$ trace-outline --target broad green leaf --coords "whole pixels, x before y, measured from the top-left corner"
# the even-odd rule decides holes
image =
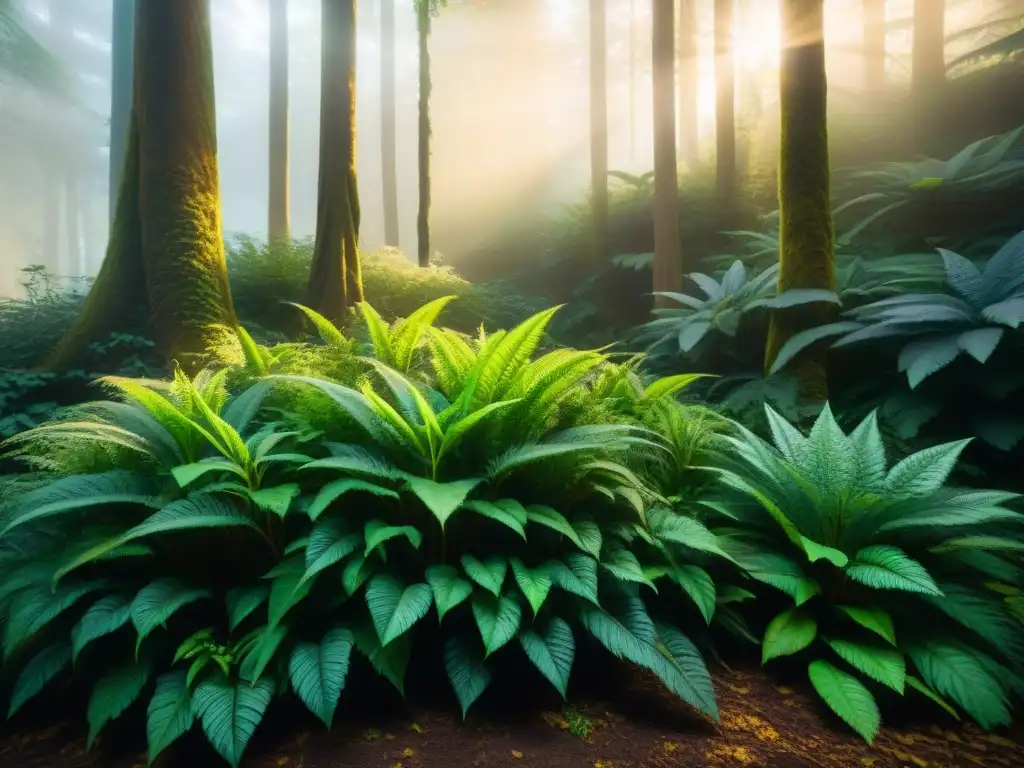
[[[298,483],[289,483],[248,492],[249,498],[261,509],[275,514],[282,519],[287,515],[292,503],[302,490]]]
[[[294,555],[280,563],[263,577],[271,581],[268,603],[268,622],[271,627],[276,626],[291,609],[302,601],[308,594],[313,585],[313,581],[303,580],[305,574],[304,559],[302,555]]]
[[[452,565],[439,565],[428,566],[425,573],[425,577],[432,590],[435,604],[440,622],[449,611],[467,599],[472,594],[472,583],[460,577],[459,570]]]
[[[306,642],[295,646],[289,661],[289,676],[295,691],[306,707],[330,729],[336,707],[347,676],[354,641],[351,631],[346,628],[338,627],[328,631],[319,644]]]
[[[393,575],[386,573],[378,573],[371,578],[366,589],[366,602],[381,644],[384,648],[395,639],[404,634],[418,621],[428,613],[433,599],[430,586],[423,583],[405,586]]]
[[[922,681],[912,675],[906,675],[905,681],[907,685],[931,700],[951,716],[958,721],[961,719],[959,713],[940,696],[931,689]]]
[[[564,515],[550,507],[541,505],[532,505],[527,508],[528,521],[548,528],[565,536],[584,552],[588,551],[575,530]]]
[[[381,646],[374,627],[362,625],[353,629],[356,646],[363,655],[367,657],[376,671],[385,678],[404,696],[404,679],[411,653],[411,633],[406,633],[386,646]]]
[[[422,542],[422,533],[412,525],[390,525],[383,521],[374,519],[367,522],[364,530],[365,546],[364,555],[366,556],[388,541],[400,537],[405,537],[414,548],[418,549]]]
[[[194,719],[191,695],[186,680],[186,673],[182,671],[174,671],[160,677],[157,681],[155,692],[148,706],[147,715],[147,728],[148,760],[150,765],[171,744],[191,729]]]
[[[710,575],[702,568],[691,565],[683,565],[669,571],[670,576],[687,594],[697,606],[706,622],[710,625],[717,604],[715,584]]]
[[[603,544],[603,538],[600,526],[595,522],[591,520],[581,520],[573,523],[573,527],[576,532],[579,541],[585,552],[595,557],[600,557]]]
[[[466,573],[471,579],[496,597],[500,596],[507,571],[507,561],[499,555],[492,556],[483,562],[471,555],[467,554],[460,559]]]
[[[870,678],[887,686],[903,695],[906,673],[906,665],[902,654],[891,648],[879,647],[837,639],[829,638],[825,640],[839,657]]]
[[[446,483],[440,483],[420,477],[410,476],[407,480],[407,488],[421,500],[426,507],[431,511],[443,529],[448,520],[462,505],[469,493],[482,482],[483,478],[472,478]]]
[[[797,609],[793,608],[780,613],[770,622],[765,632],[762,649],[762,663],[778,657],[795,654],[810,645],[817,636],[817,624],[810,616],[803,614]]]
[[[545,602],[552,585],[552,581],[548,572],[542,568],[534,569],[527,568],[519,558],[510,558],[509,562],[512,568],[514,578],[527,600],[536,616]]]
[[[522,616],[519,602],[511,597],[504,596],[498,597],[477,592],[473,595],[471,606],[488,657],[515,637],[519,629]]]
[[[873,743],[881,722],[879,710],[873,696],[867,688],[854,677],[842,671],[825,661],[817,660],[809,664],[808,672],[810,680],[815,689],[828,706],[842,719],[848,724],[868,743]]]
[[[345,593],[350,597],[356,593],[369,577],[376,573],[377,569],[375,562],[362,555],[357,553],[356,556],[347,561],[342,572],[342,583]]]
[[[267,625],[258,630],[254,636],[253,642],[244,653],[239,669],[239,678],[249,683],[253,683],[261,678],[265,670],[270,666],[282,644],[289,634],[289,628],[287,623],[272,625]]]
[[[801,541],[808,558],[809,562],[815,562],[823,558],[840,569],[848,565],[849,559],[846,554],[838,550],[828,546],[822,545],[806,537],[801,536]]]
[[[60,584],[53,590],[46,586],[33,590],[27,589],[15,596],[10,605],[8,618],[4,630],[4,661],[9,660],[12,654],[51,621],[69,609],[85,596],[107,586],[107,582],[98,581],[76,584]]]
[[[465,637],[454,636],[445,641],[444,662],[448,676],[460,705],[464,720],[469,709],[491,682],[491,675],[482,657]]]
[[[938,693],[953,700],[981,726],[986,730],[1009,725],[1011,720],[1010,709],[1003,683],[992,675],[986,663],[992,660],[969,646],[950,641],[933,640],[918,646],[909,646],[908,655],[926,684]]]
[[[839,609],[855,622],[878,635],[894,646],[897,646],[893,622],[889,614],[879,609],[851,606],[838,606]]]
[[[898,498],[925,496],[941,489],[966,446],[971,442],[971,438],[928,448],[908,456],[892,467],[885,480],[884,488],[887,495]]]
[[[273,696],[274,686],[270,680],[260,679],[251,684],[244,682],[234,683],[218,675],[203,680],[197,687],[193,695],[194,710],[211,745],[234,768],[239,768],[244,751],[260,723]]]
[[[149,660],[144,658],[117,669],[102,678],[96,683],[88,704],[87,715],[89,730],[86,748],[91,748],[96,736],[107,723],[117,718],[137,699],[150,677],[152,670],[152,666]]]
[[[657,588],[646,576],[635,555],[629,549],[621,548],[606,552],[601,562],[602,567],[622,581],[644,584],[657,592]]]
[[[551,576],[553,584],[563,590],[589,601],[595,605],[598,605],[598,564],[594,558],[586,554],[573,552],[566,555],[563,561],[555,560],[548,560],[543,566]]]
[[[674,627],[661,623],[656,624],[656,640],[654,647],[658,654],[654,659],[655,663],[648,667],[656,673],[669,690],[690,704],[718,721],[720,717],[710,674],[698,649],[693,642]]]
[[[399,501],[400,497],[396,491],[374,483],[355,478],[346,478],[334,481],[323,486],[317,494],[310,506],[307,513],[311,520],[316,521],[323,512],[333,503],[344,494],[350,492],[364,492],[384,497],[389,497]]]
[[[146,637],[158,627],[165,626],[168,619],[177,611],[188,604],[211,595],[206,589],[192,589],[176,579],[166,578],[154,581],[139,591],[132,602],[130,610],[131,620],[138,634],[136,653]]]
[[[537,628],[523,630],[519,635],[519,640],[527,656],[538,670],[556,688],[564,700],[575,654],[575,644],[572,630],[569,624],[561,618],[554,616],[549,619],[543,632]]]
[[[250,615],[268,599],[270,592],[270,587],[264,584],[258,584],[248,587],[240,587],[229,590],[226,596],[226,603],[229,631],[233,631]]]
[[[303,582],[307,581],[328,568],[336,564],[361,548],[365,548],[365,532],[350,532],[344,522],[334,517],[316,524],[311,533],[305,551],[305,559],[306,571],[302,578]]]
[[[45,648],[25,664],[14,685],[9,706],[8,718],[12,717],[27,702],[39,693],[46,685],[70,664],[72,656],[71,646],[65,641],[61,641]]]
[[[120,595],[110,595],[100,599],[87,609],[79,621],[72,630],[72,659],[76,661],[84,646],[93,641],[116,631],[129,622],[131,601]]]
[[[722,549],[715,534],[698,521],[665,509],[651,510],[650,519],[650,524],[656,539],[673,542],[690,548],[715,554],[731,559],[729,555]]]
[[[876,589],[896,590],[941,596],[941,592],[930,575],[921,564],[907,556],[902,550],[890,545],[875,545],[859,550],[845,572],[852,580]]]
[[[525,525],[525,515],[522,521],[513,513],[494,502],[473,500],[463,503],[463,508],[474,512],[482,516],[489,518],[506,526],[517,533],[521,538],[526,539]]]
[[[211,472],[227,472],[240,477],[244,482],[248,480],[245,470],[233,461],[223,458],[215,458],[193,463],[174,467],[170,469],[171,475],[181,488],[185,488],[203,476]]]

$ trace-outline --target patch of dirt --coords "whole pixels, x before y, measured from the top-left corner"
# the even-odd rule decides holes
[[[697,766],[728,768],[1010,768],[1024,766],[1024,738],[992,734],[953,721],[917,726],[906,719],[916,716],[905,712],[886,713],[895,726],[884,728],[873,746],[866,745],[844,728],[804,685],[787,688],[755,668],[715,672],[722,723],[706,722],[664,693],[657,682],[640,676],[629,680],[615,692],[615,704],[583,697],[564,709],[496,713],[483,707],[461,723],[454,707],[418,708],[389,707],[380,713],[372,707],[340,712],[332,733],[303,722],[285,739],[259,735],[243,765],[247,768],[488,768],[495,766],[554,768],[677,768]],[[10,725],[0,739],[0,764],[7,768],[145,768],[145,757],[110,734],[92,754],[85,754],[84,725],[63,724],[14,732]],[[156,762],[157,767],[222,765],[208,750],[193,753],[195,744],[187,742]]]

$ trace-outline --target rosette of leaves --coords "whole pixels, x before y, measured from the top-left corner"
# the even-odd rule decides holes
[[[655,319],[643,324],[638,330],[637,340],[647,345],[651,353],[660,354],[677,352],[698,359],[704,347],[702,343],[716,332],[729,337],[735,337],[743,319],[749,312],[759,309],[782,309],[821,301],[839,303],[835,292],[818,289],[795,289],[776,295],[778,264],[774,265],[751,278],[744,263],[738,260],[733,262],[720,281],[702,273],[691,273],[687,276],[697,287],[704,297],[675,292],[655,292],[680,306],[654,309]]]
[[[1020,570],[1003,555],[1019,547],[1024,516],[1005,506],[1016,494],[996,491],[954,489],[944,484],[968,440],[933,447],[911,455],[889,468],[874,414],[846,435],[826,407],[807,436],[767,408],[774,445],[766,442],[736,424],[736,435],[722,437],[733,455],[717,470],[727,494],[720,500],[702,502],[717,513],[726,528],[715,528],[723,547],[755,579],[783,592],[793,602],[772,619],[763,636],[763,662],[799,653],[809,658],[809,680],[825,702],[869,743],[881,725],[876,693],[923,695],[951,713],[963,710],[986,730],[1010,723],[1012,700],[1023,693],[1024,637],[1000,597],[985,587],[992,579],[1014,581]]]

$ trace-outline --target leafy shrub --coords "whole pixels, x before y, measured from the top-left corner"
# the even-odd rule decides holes
[[[1021,548],[1024,516],[1004,506],[1017,495],[1000,491],[960,490],[944,485],[968,439],[915,452],[887,470],[885,452],[874,414],[846,435],[826,407],[806,437],[772,410],[767,409],[774,447],[736,424],[736,435],[722,437],[730,451],[717,471],[727,492],[723,499],[703,502],[729,527],[718,531],[724,549],[755,578],[788,595],[794,603],[774,617],[763,636],[763,661],[805,652],[812,659],[807,670],[812,684],[828,705],[869,743],[879,729],[880,717],[874,694],[865,683],[903,696],[908,686],[954,714],[947,698],[987,729],[1009,723],[1011,698],[1024,694],[1024,635],[988,582],[1019,580],[1020,570],[1001,555]]]
[[[696,648],[679,630],[651,617],[637,589],[648,582],[644,568],[683,566],[694,553],[720,551],[713,533],[674,512],[636,472],[650,455],[666,449],[657,435],[625,418],[608,419],[589,382],[606,357],[562,348],[533,358],[553,309],[512,328],[468,341],[452,330],[426,329],[427,367],[403,373],[373,357],[364,362],[371,373],[354,387],[316,376],[269,373],[235,395],[228,393],[226,369],[159,383],[107,378],[120,400],[82,405],[66,418],[21,434],[11,444],[51,480],[17,498],[0,524],[0,606],[8,617],[3,646],[6,664],[20,673],[13,688],[12,713],[64,671],[93,690],[88,709],[90,739],[132,705],[147,698],[150,759],[199,722],[217,753],[235,766],[273,697],[292,693],[329,726],[355,649],[401,692],[417,633],[442,632],[443,663],[464,713],[490,684],[489,657],[518,646],[542,675],[564,696],[574,657],[574,630],[583,629],[613,654],[653,671],[675,694],[717,717],[711,681]],[[314,413],[260,408],[279,389],[320,393]],[[259,371],[268,358],[239,334],[247,365]],[[439,622],[421,622],[433,608]]]

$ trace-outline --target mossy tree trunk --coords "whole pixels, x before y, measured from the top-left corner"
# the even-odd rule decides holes
[[[116,330],[130,327],[134,318],[145,312],[159,349],[190,371],[201,366],[211,326],[235,323],[226,270],[219,198],[212,54],[207,0],[141,3],[136,10],[133,103],[122,179],[107,255],[77,321],[50,361],[52,367],[65,367],[82,358],[89,344]]]
[[[679,80],[677,84],[677,124],[679,160],[690,170],[694,170],[698,162],[699,121],[698,100],[699,76],[699,54],[698,47],[699,31],[697,17],[697,0],[679,0],[677,23],[677,59]]]
[[[132,103],[133,81],[133,55],[136,0],[114,0],[112,34],[111,111],[110,124],[109,189],[109,220],[113,225],[125,159]]]
[[[385,239],[385,245],[400,247],[400,230],[398,208],[396,142],[396,85],[395,62],[396,58],[395,41],[396,34],[395,19],[395,0],[381,0],[380,23],[381,27],[380,62],[381,154],[383,204]]]
[[[352,306],[363,299],[358,243],[360,216],[356,166],[356,0],[322,0],[321,100],[317,226],[312,265],[308,287],[308,305],[337,324],[343,322]]]
[[[590,114],[590,160],[592,199],[592,254],[595,270],[603,269],[609,261],[608,130],[607,77],[607,10],[605,0],[590,0],[589,82]]]
[[[430,256],[430,235],[429,216],[431,200],[430,155],[431,130],[430,115],[430,101],[432,86],[429,42],[434,0],[416,0],[417,27],[419,62],[418,144],[418,182],[419,204],[417,219],[417,260],[420,267],[428,267]]]
[[[780,245],[779,293],[794,289],[835,289],[834,242],[831,214],[829,159],[827,127],[827,88],[823,31],[823,0],[782,0],[782,56],[780,77],[781,151],[779,167]],[[796,333],[831,320],[835,310],[832,305],[817,303],[800,307],[774,311],[771,318],[766,349],[766,370],[771,366],[783,344]],[[793,360],[791,371],[797,376],[804,401],[812,403],[824,402],[828,396],[825,353],[822,347],[812,347]]]
[[[653,291],[680,291],[683,271],[679,228],[675,120],[675,79],[674,10],[672,1],[652,0],[652,33],[654,156],[655,189],[654,206],[654,242]],[[663,297],[655,297],[655,306],[671,303]]]
[[[714,10],[715,68],[716,98],[716,186],[720,211],[728,217],[735,209],[737,166],[735,106],[735,83],[732,39],[734,16],[734,0],[715,0]]]
[[[290,232],[289,203],[289,48],[287,0],[270,0],[269,28],[270,32],[269,51],[269,121],[268,240],[272,243],[288,242]]]

